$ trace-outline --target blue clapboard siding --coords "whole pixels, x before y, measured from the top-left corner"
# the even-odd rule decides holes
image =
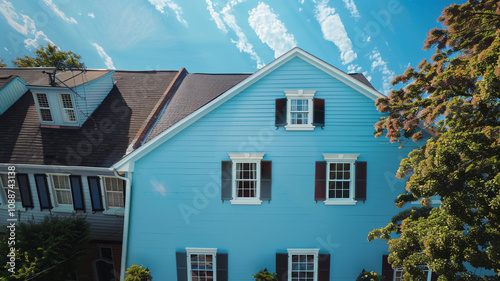
[[[73,171],[74,175],[81,175],[83,196],[86,212],[80,211],[73,213],[65,213],[46,210],[40,211],[40,204],[37,193],[34,174],[43,174],[46,172],[55,172],[54,170],[28,169],[18,168],[15,170],[19,173],[28,173],[34,208],[28,208],[28,209],[17,207],[16,212],[16,217],[19,217],[21,221],[32,220],[39,221],[43,220],[44,216],[52,215],[69,217],[77,215],[84,216],[90,224],[92,239],[106,241],[121,241],[123,234],[123,217],[110,215],[105,215],[100,212],[93,213],[90,198],[87,176],[88,175],[104,174],[102,172],[90,174],[87,172],[77,171]],[[0,220],[3,225],[7,223],[8,213],[5,208],[0,210]],[[60,170],[57,172],[66,172]]]
[[[275,253],[286,253],[287,248],[320,248],[320,254],[331,254],[331,280],[354,280],[363,268],[369,271],[381,272],[381,256],[387,252],[387,245],[379,241],[367,243],[367,235],[370,230],[383,226],[398,212],[393,202],[397,195],[402,192],[404,183],[394,178],[399,162],[415,144],[409,143],[401,149],[385,140],[373,138],[373,124],[382,116],[376,109],[373,101],[299,58],[294,58],[208,114],[136,162],[133,177],[130,229],[127,266],[134,264],[143,264],[151,270],[154,278],[160,280],[176,280],[175,252],[183,251],[185,247],[218,248],[218,252],[229,253],[229,280],[254,280],[250,275],[265,267],[275,272]],[[354,206],[327,206],[322,202],[314,202],[314,187],[315,161],[325,161],[321,153],[360,153],[358,161],[368,161],[368,186],[366,203],[359,202]],[[232,205],[221,201],[221,161],[229,161],[229,152],[265,152],[264,160],[272,161],[272,200],[257,206]],[[326,123],[324,130],[317,128],[311,132],[292,132],[274,128],[275,99],[285,97],[284,89],[317,89],[316,98],[325,99]]]
[[[13,104],[27,91],[25,86],[26,82],[20,78],[16,77],[6,85],[0,89],[0,115],[2,114]]]

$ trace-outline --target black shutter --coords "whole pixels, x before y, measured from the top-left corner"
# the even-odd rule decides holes
[[[21,198],[22,206],[26,208],[34,208],[33,203],[30,185],[28,175],[26,174],[17,174],[17,179]]]
[[[221,170],[221,197],[222,201],[227,200],[231,200],[232,198],[232,162],[230,161],[222,161]]]
[[[46,175],[42,174],[35,174],[35,181],[41,210],[46,209],[52,209],[52,208],[48,186],[47,179]]]
[[[318,281],[329,281],[330,279],[330,254],[319,254],[318,257]]]
[[[99,177],[89,176],[88,178],[87,176],[92,205],[92,210],[95,211],[100,211],[104,210],[102,202],[102,197],[101,190],[99,182]]]
[[[363,161],[357,161],[355,165],[356,167],[356,171],[355,196],[355,200],[360,200],[365,201],[367,197],[367,162]]]
[[[278,127],[287,125],[287,101],[286,97],[281,99],[276,99],[275,106],[275,126]]]
[[[322,201],[326,200],[326,169],[327,165],[326,161],[318,161],[316,162],[315,183],[315,198],[316,202],[318,201]]]
[[[74,210],[85,210],[83,192],[82,184],[80,176],[76,176],[72,175],[68,178],[70,179],[71,187],[73,202]]]
[[[276,255],[276,266],[277,280],[280,281],[287,281],[288,279],[288,254],[278,253]]]
[[[123,201],[125,207],[126,204],[126,181],[124,180],[122,180],[123,190]]]
[[[263,201],[269,201],[271,200],[271,196],[272,174],[272,161],[262,161],[261,164],[261,184],[260,199]]]
[[[187,266],[187,254],[184,252],[176,252],[176,256],[177,276],[177,281],[187,281],[188,279]]]
[[[228,254],[226,253],[220,253],[222,254],[217,253],[216,256],[217,277],[217,281],[228,281]]]
[[[315,126],[319,126],[323,128],[325,125],[325,100],[323,99],[313,99],[313,125]]]
[[[430,274],[431,272],[431,281],[437,281],[438,277],[439,276],[435,273],[431,271]]]
[[[393,280],[394,271],[392,267],[388,262],[388,255],[383,255],[382,258],[382,276],[386,277],[385,278],[384,280],[391,281]]]

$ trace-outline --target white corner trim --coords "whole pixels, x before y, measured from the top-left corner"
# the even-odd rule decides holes
[[[241,199],[234,199],[230,200],[230,203],[233,205],[261,205],[262,201],[262,200],[256,198],[254,199],[247,199],[243,198]]]
[[[285,94],[287,98],[303,98],[301,99],[313,98],[316,92],[316,90],[304,90],[301,89],[297,90],[284,90]]]
[[[323,156],[326,162],[334,161],[341,161],[352,162],[356,161],[360,154],[330,154],[324,153]]]
[[[290,125],[286,125],[285,128],[288,131],[313,131],[315,128],[315,126],[311,124],[288,124]]]
[[[319,249],[287,249],[288,254],[293,254],[297,255],[306,254],[313,254],[317,255],[319,253]]]
[[[324,201],[325,205],[356,205],[357,201],[355,200],[341,200],[329,199],[331,200],[326,200]]]
[[[196,248],[186,247],[186,253],[189,254],[193,253],[198,254],[213,254],[215,255],[217,251],[217,248]]]
[[[228,153],[229,156],[231,160],[235,161],[242,160],[248,160],[257,161],[262,160],[265,153]]]

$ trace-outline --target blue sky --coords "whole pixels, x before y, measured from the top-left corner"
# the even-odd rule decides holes
[[[297,46],[344,71],[364,73],[378,91],[386,94],[392,88],[389,83],[395,75],[402,74],[408,65],[416,66],[422,58],[430,58],[432,52],[422,50],[423,42],[429,29],[441,26],[436,20],[444,8],[458,1],[440,0],[232,0],[109,0],[102,1],[49,0],[0,0],[0,56],[11,67],[10,60],[18,56],[29,55],[42,44],[51,42],[65,51],[70,50],[80,55],[88,68],[110,68],[128,70],[178,70],[184,67],[191,73],[252,73],[290,49]]]

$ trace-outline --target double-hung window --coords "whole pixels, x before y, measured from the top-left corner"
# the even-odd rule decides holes
[[[57,206],[64,205],[72,205],[72,198],[71,187],[69,177],[69,175],[65,175],[51,174],[50,176],[53,190],[54,192],[54,196],[55,202]]]
[[[323,154],[325,161],[320,161],[316,162],[316,173],[315,196],[315,201],[323,201],[328,205],[352,205],[356,204],[357,200],[366,200],[366,162],[357,161],[359,154]]]
[[[288,252],[289,256],[288,263],[289,263],[288,270],[289,281],[314,281],[318,280],[318,249],[289,249]]]
[[[284,126],[287,131],[309,131],[314,130],[315,126],[319,126],[323,127],[325,124],[324,108],[325,106],[324,99],[315,99],[314,96],[316,92],[315,90],[304,90],[284,90],[286,98],[278,99],[276,101],[276,127]]]
[[[38,105],[38,109],[40,120],[43,122],[48,122],[52,123],[54,121],[53,118],[50,106],[48,99],[47,94],[43,93],[36,93],[36,100]]]
[[[59,98],[61,109],[62,114],[63,122],[68,123],[76,123],[76,116],[72,98],[71,94],[59,94]]]
[[[0,174],[0,184],[4,193],[6,201],[7,203],[8,199],[14,199],[15,203],[21,202],[21,198],[20,191],[17,179],[16,180],[15,176],[9,178],[8,174]]]
[[[103,214],[112,215],[116,215],[120,216],[124,215],[125,187],[125,181],[119,178],[111,176],[101,176],[97,177],[87,177],[88,181],[91,198],[92,206],[93,211],[103,211]]]
[[[106,203],[109,208],[124,208],[124,181],[116,177],[102,177],[104,187],[106,196]]]
[[[222,200],[230,200],[231,204],[238,204],[257,205],[264,201],[270,201],[271,197],[271,172],[272,166],[271,161],[262,161],[265,153],[229,153],[230,161],[222,161]]]
[[[188,281],[213,281],[217,280],[217,275],[216,256],[217,248],[186,248],[187,258]]]

